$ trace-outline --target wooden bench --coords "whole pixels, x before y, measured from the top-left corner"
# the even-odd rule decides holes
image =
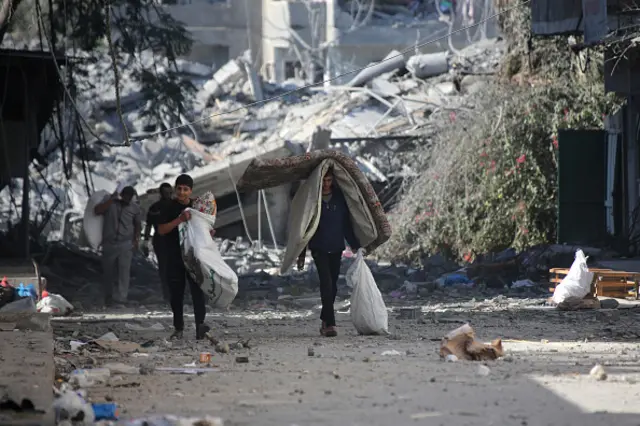
[[[621,271],[616,271],[609,269],[590,268],[589,271],[594,273],[590,295],[595,296],[618,298],[627,298],[629,297],[638,298],[638,286],[640,282],[640,273]],[[569,268],[552,268],[550,271],[550,286],[549,291],[554,292],[556,287],[569,272]]]

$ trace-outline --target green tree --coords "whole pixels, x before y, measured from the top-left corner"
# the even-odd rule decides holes
[[[82,67],[112,53],[117,60],[111,71],[121,74],[125,69],[139,86],[148,106],[143,111],[142,115],[158,130],[166,127],[168,119],[174,123],[179,122],[179,115],[185,113],[184,102],[194,89],[190,82],[181,77],[175,59],[191,51],[192,39],[182,23],[174,19],[157,1],[148,0],[19,0],[2,0],[0,8],[0,38],[7,31],[18,35],[22,40],[40,38],[44,45],[51,43],[56,51],[65,47],[89,53],[89,61],[69,62],[70,86],[75,86],[81,79],[83,88],[94,83],[87,80]],[[152,68],[145,67],[140,60],[142,51],[149,51],[160,57],[167,58],[165,63],[154,63]],[[3,20],[3,10],[10,10],[7,19]]]

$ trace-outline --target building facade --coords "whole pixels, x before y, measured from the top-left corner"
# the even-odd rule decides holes
[[[255,64],[261,64],[262,16],[262,0],[179,0],[174,4],[164,6],[174,18],[184,23],[186,28],[192,35],[194,42],[191,52],[187,59],[211,66],[214,70],[220,67],[230,60],[241,55],[247,50],[252,51],[252,58]]]

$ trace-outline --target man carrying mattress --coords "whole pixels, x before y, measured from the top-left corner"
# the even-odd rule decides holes
[[[189,212],[184,210],[192,205],[191,197],[193,185],[193,179],[188,175],[184,174],[177,177],[174,189],[174,198],[163,205],[158,222],[158,233],[165,238],[164,242],[166,271],[170,295],[170,303],[173,314],[174,331],[170,339],[182,339],[184,328],[183,307],[184,293],[188,282],[192,297],[196,329],[196,340],[202,340],[210,329],[204,322],[206,313],[205,295],[199,285],[188,275],[183,262],[178,226],[182,223],[190,220],[191,216]]]
[[[141,214],[140,207],[131,201],[136,193],[133,187],[127,186],[119,193],[115,192],[101,203],[95,206],[94,211],[95,215],[104,215],[102,246],[102,262],[104,278],[104,300],[106,305],[119,304],[126,304],[128,296],[131,263],[134,249],[138,249],[139,240],[141,229]],[[114,292],[113,283],[117,279],[117,285]]]
[[[357,251],[361,246],[355,235],[351,221],[350,214],[346,201],[342,192],[333,185],[333,173],[330,169],[323,177],[322,186],[321,214],[318,227],[308,246],[311,252],[318,272],[322,305],[321,318],[322,324],[320,332],[324,337],[337,337],[334,305],[337,293],[337,282],[339,278],[342,254],[345,248],[345,238],[353,251]],[[304,266],[306,249],[298,257],[298,269],[302,270]]]
[[[144,235],[145,244],[142,249],[146,257],[149,255],[148,241],[150,236],[151,227],[155,231],[152,240],[152,244],[157,260],[164,301],[169,303],[170,299],[166,274],[166,265],[164,245],[164,238],[158,232],[158,221],[164,204],[171,201],[172,197],[172,186],[166,182],[161,184],[159,189],[160,197],[158,201],[151,205],[147,213],[146,224]]]

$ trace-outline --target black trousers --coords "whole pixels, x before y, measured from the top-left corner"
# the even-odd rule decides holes
[[[337,293],[337,282],[339,277],[340,271],[342,252],[331,253],[312,251],[312,255],[317,269],[320,282],[320,291],[322,304],[321,319],[327,327],[336,325],[334,305]]]
[[[177,254],[166,253],[166,272],[170,296],[170,303],[173,316],[173,322],[175,330],[184,330],[184,314],[183,310],[185,289],[188,282],[193,303],[195,322],[196,326],[203,324],[205,319],[206,311],[206,302],[204,293],[198,284],[188,275],[183,263],[181,256]]]
[[[170,302],[170,296],[167,273],[167,267],[166,252],[165,248],[163,244],[162,236],[154,235],[152,241],[153,248],[157,258],[162,290],[163,298],[166,302]]]

